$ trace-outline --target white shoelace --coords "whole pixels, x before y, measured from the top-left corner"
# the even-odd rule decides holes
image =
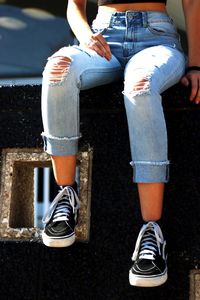
[[[73,213],[74,213],[78,210],[80,206],[80,202],[78,196],[70,186],[67,186],[62,189],[55,198],[51,204],[48,210],[44,216],[42,221],[46,224],[49,222],[53,214],[54,214],[53,218],[53,222],[62,221],[68,221],[69,219],[69,215],[72,208]]]
[[[134,262],[137,258],[138,254],[139,251],[139,259],[144,259],[155,260],[156,252],[159,251],[160,256],[161,254],[160,245],[163,244],[165,248],[166,241],[165,243],[162,232],[158,224],[154,222],[150,222],[142,226],[138,238],[136,242],[135,250],[133,254],[132,259]]]

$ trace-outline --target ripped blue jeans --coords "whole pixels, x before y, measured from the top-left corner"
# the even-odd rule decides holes
[[[172,20],[167,14],[158,12],[126,11],[128,12],[104,13],[98,13],[92,25],[93,32],[101,32],[111,48],[112,58],[108,61],[100,56],[94,51],[80,45],[62,48],[49,58],[43,74],[42,97],[42,115],[44,130],[43,134],[45,149],[49,154],[59,156],[76,155],[78,150],[78,141],[80,137],[79,124],[79,91],[106,84],[122,79],[124,80],[124,88],[123,92],[127,116],[131,151],[134,182],[167,182],[169,178],[169,164],[167,150],[167,136],[166,127],[162,104],[161,93],[165,90],[179,81],[185,70],[185,56],[181,48],[178,34]]]

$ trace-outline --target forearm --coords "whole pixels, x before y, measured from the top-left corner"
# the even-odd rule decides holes
[[[70,0],[68,1],[67,14],[67,18],[70,26],[77,39],[81,42],[86,40],[89,39],[92,33],[92,32],[88,23],[86,15],[86,0]]]
[[[188,62],[189,66],[200,66],[200,1],[194,0],[182,0],[185,17],[187,34],[188,40]]]

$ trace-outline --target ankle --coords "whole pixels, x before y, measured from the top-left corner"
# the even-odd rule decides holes
[[[70,180],[65,181],[67,180],[59,180],[55,179],[56,184],[59,186],[72,186],[74,184],[75,180],[74,179]]]
[[[163,222],[162,223],[162,219],[155,219],[157,220],[153,219],[145,220],[144,219],[142,220],[143,224],[148,224],[150,222],[156,223],[160,226],[162,226]]]
[[[75,183],[68,185],[60,185],[58,186],[62,189],[66,187],[72,187],[75,191],[77,194],[78,190],[78,186],[76,181],[73,182]]]

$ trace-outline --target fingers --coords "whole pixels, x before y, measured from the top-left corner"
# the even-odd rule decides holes
[[[200,93],[199,88],[200,86],[199,81],[200,79],[196,78],[192,78],[191,83],[191,88],[190,101],[194,101],[197,105],[200,101]]]
[[[110,50],[110,48],[103,36],[99,33],[96,33],[92,35],[87,44],[87,47],[93,50],[102,57],[104,57],[108,60],[110,60],[112,56],[112,54]]]
[[[181,82],[184,86],[188,87],[186,86],[189,86],[189,81],[186,76],[184,76],[181,78]]]
[[[183,78],[182,76],[181,83],[184,84],[186,86],[191,85],[190,100],[191,101],[196,102],[194,103],[199,104],[200,102],[200,72],[198,71],[189,71]]]

